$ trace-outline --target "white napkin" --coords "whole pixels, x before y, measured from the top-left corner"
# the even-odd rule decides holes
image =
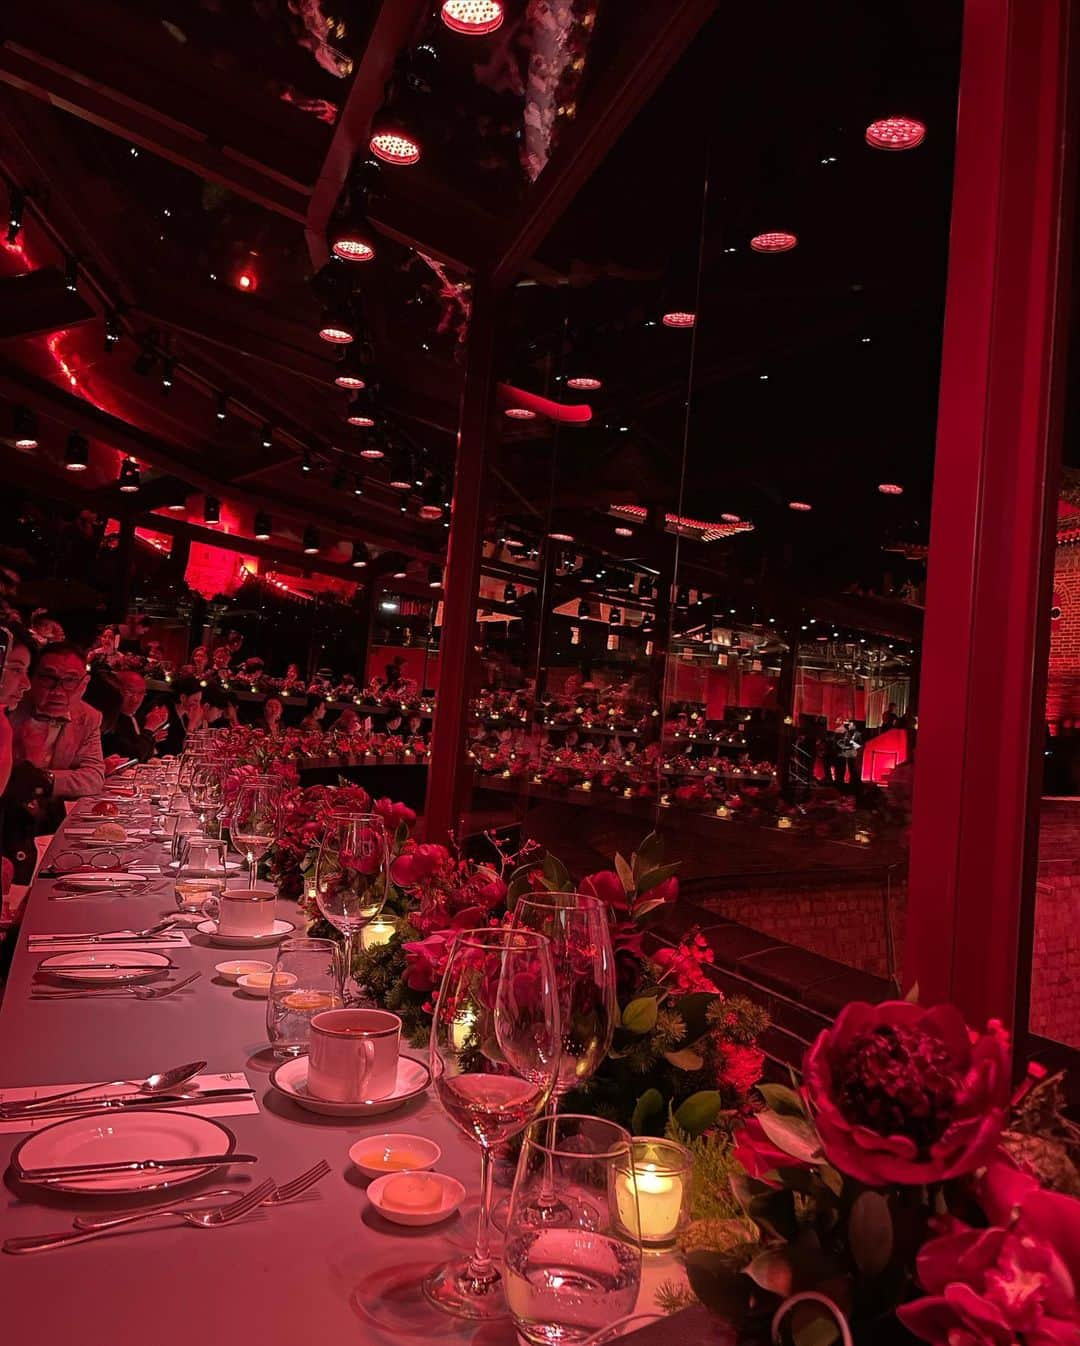
[[[207,1117],[228,1116],[258,1113],[259,1107],[255,1098],[240,1097],[200,1104],[193,1102],[176,1103],[172,1105],[175,1109]],[[175,1091],[189,1091],[195,1088],[210,1089],[244,1087],[249,1083],[243,1071],[230,1073],[198,1075]],[[0,1102],[22,1101],[79,1087],[79,1082],[21,1087],[0,1087]],[[25,1116],[15,1119],[0,1120],[0,1133],[40,1130],[59,1121],[82,1114],[73,1111],[62,1116],[53,1115],[46,1117]],[[134,1095],[131,1087],[121,1086],[98,1089],[88,1096],[92,1099]],[[126,1109],[116,1109],[113,1115],[121,1115]],[[87,1112],[91,1111],[94,1105],[87,1101]],[[73,1104],[86,1099],[70,1099]],[[145,1096],[148,1103],[152,1101],[152,1096]]]
[[[190,941],[185,933],[178,930],[169,938],[165,932],[146,940],[117,942],[109,941],[103,943],[87,939],[84,935],[73,933],[70,938],[62,940],[58,938],[32,934],[28,936],[28,945],[31,950],[37,953],[48,951],[65,952],[74,949],[94,948],[149,949],[190,947]]]

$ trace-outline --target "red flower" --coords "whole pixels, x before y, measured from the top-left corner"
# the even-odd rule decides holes
[[[1011,1346],[1022,1341],[1027,1346],[1075,1346],[1080,1338],[1080,1320],[1072,1277],[1051,1241],[1005,1228],[973,1229],[957,1220],[943,1222],[943,1232],[923,1245],[917,1257],[918,1278],[927,1296],[897,1309],[900,1320],[914,1335],[936,1346]],[[1072,1198],[1057,1198],[1062,1201],[1080,1209]]]
[[[876,1006],[855,1002],[845,1007],[833,1027],[821,1033],[804,1062],[804,1086],[827,1157],[839,1170],[871,1186],[926,1184],[967,1173],[987,1163],[996,1150],[1009,1097],[1008,1039],[1000,1025],[992,1024],[985,1035],[970,1035],[958,1011],[950,1005],[926,1009],[907,1002],[889,1002]]]
[[[735,1134],[734,1157],[752,1178],[762,1179],[769,1171],[800,1166],[799,1161],[772,1144],[756,1117],[748,1117]]]
[[[427,843],[418,845],[412,849],[401,853],[392,863],[391,876],[395,884],[402,887],[413,887],[448,864],[450,860],[450,855],[446,848],[440,845]]]
[[[604,901],[616,912],[624,912],[628,910],[628,900],[621,880],[615,871],[599,871],[584,878],[581,882],[580,892],[594,895]]]
[[[722,1047],[724,1063],[721,1075],[721,1082],[736,1090],[741,1095],[746,1095],[760,1079],[764,1068],[764,1053],[755,1047],[725,1042]]]
[[[429,992],[439,984],[451,944],[456,936],[455,931],[440,931],[431,934],[421,941],[411,941],[403,943],[406,961],[405,980],[410,989],[420,992]]]
[[[1080,1286],[1080,1203],[1074,1198],[1042,1189],[1035,1180],[1003,1161],[991,1164],[979,1185],[979,1202],[991,1223],[1012,1228],[1017,1235],[1051,1244],[1066,1266],[1075,1286]]]
[[[410,828],[416,823],[416,812],[402,803],[392,801],[388,798],[383,798],[376,801],[373,805],[373,811],[383,818],[389,835],[392,839],[399,825],[403,822]]]
[[[644,895],[647,900],[658,899],[665,903],[677,900],[679,890],[678,879],[672,875],[651,889]]]

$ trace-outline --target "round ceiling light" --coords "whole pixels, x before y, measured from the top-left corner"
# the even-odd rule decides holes
[[[343,370],[336,375],[334,381],[337,386],[349,390],[358,391],[366,388],[366,382],[360,375],[347,370]]]
[[[560,542],[570,543],[574,541],[573,535],[561,532],[550,532],[548,535],[550,539]]]
[[[686,311],[670,311],[662,315],[662,324],[670,328],[683,329],[694,328],[696,320],[696,314]]]
[[[330,344],[345,345],[352,343],[356,336],[350,326],[346,325],[346,320],[338,315],[326,314],[319,327],[319,337]]]
[[[895,483],[880,483],[877,488],[880,493],[887,495],[892,495],[897,496],[903,494],[903,486]]]
[[[505,414],[508,418],[525,421],[535,419],[537,415],[536,411],[523,407],[514,406],[506,409]]]
[[[720,517],[723,522],[734,524],[741,522],[740,516],[732,513],[722,513]]]
[[[442,515],[442,507],[436,504],[429,503],[421,506],[418,512],[419,518],[429,521],[434,521],[440,519]]]
[[[809,512],[812,508],[810,503],[794,500],[789,502],[789,509],[798,512]]]
[[[776,253],[790,251],[797,245],[797,236],[792,233],[779,231],[759,234],[752,238],[750,245],[752,250],[759,253]]]
[[[867,128],[865,134],[866,143],[871,147],[890,151],[900,151],[917,147],[925,140],[926,126],[916,119],[904,117],[889,117],[872,122]]]
[[[332,251],[339,259],[349,262],[371,262],[375,256],[375,249],[371,242],[356,231],[347,229],[340,232],[332,244]]]
[[[370,136],[369,147],[372,153],[382,161],[392,165],[401,166],[413,165],[421,159],[421,148],[419,143],[400,128],[379,128]]]
[[[633,536],[633,529],[625,526],[618,526],[614,529],[615,535],[622,537],[629,537]]]
[[[603,386],[602,381],[598,378],[587,376],[581,377],[572,377],[567,379],[567,386],[573,389],[583,391],[594,391],[598,390]]]
[[[375,446],[370,446],[360,450],[360,456],[366,459],[375,460],[382,459],[385,455],[384,450]]]
[[[504,18],[504,7],[500,0],[444,0],[441,9],[441,17],[444,24],[453,31],[468,36],[483,36],[494,32],[502,25]]]
[[[346,420],[349,425],[364,428],[371,428],[375,426],[375,421],[370,415],[360,412],[347,414]],[[366,452],[361,455],[367,457],[373,456],[382,457],[381,451],[375,455]]]

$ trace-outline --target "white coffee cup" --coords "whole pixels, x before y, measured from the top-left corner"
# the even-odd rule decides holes
[[[228,884],[218,900],[218,930],[220,934],[231,936],[260,936],[272,934],[276,916],[276,887],[267,883],[257,883],[254,889],[248,887],[247,879],[234,885]]]
[[[307,1088],[316,1096],[330,1101],[352,1103],[383,1098],[392,1093],[396,1085],[401,1023],[399,1016],[377,1009],[334,1009],[315,1014],[311,1021]]]

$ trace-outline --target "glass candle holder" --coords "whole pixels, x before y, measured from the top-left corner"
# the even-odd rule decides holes
[[[693,1178],[693,1154],[685,1147],[671,1140],[649,1137],[635,1137],[631,1143],[636,1190],[636,1206],[634,1185],[623,1178],[615,1192],[620,1219],[628,1232],[640,1241],[643,1248],[657,1250],[671,1247],[690,1218]]]
[[[361,932],[361,947],[365,950],[388,944],[396,932],[397,926],[395,919],[380,916],[369,923]]]

